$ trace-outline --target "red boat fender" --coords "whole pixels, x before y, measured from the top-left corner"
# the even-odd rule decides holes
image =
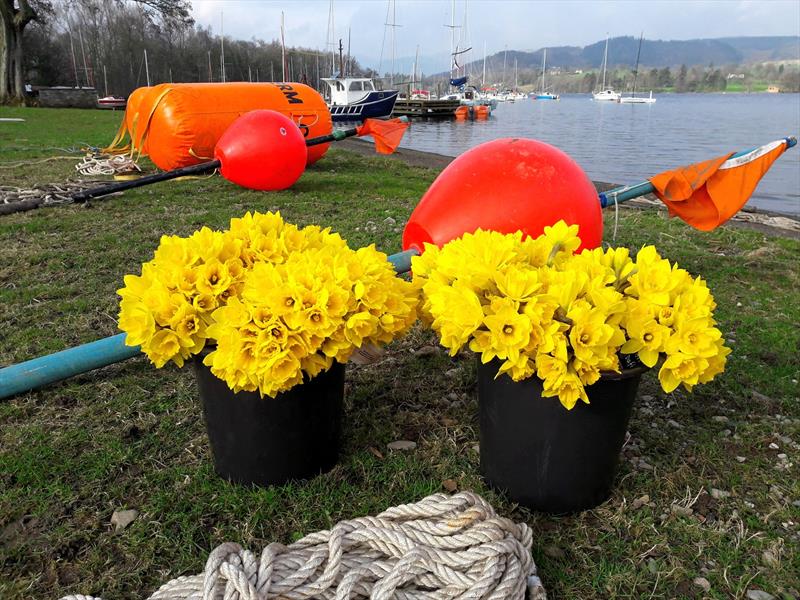
[[[423,250],[423,244],[427,242],[441,246],[467,232],[473,232],[479,228],[507,233],[521,231],[532,237],[539,237],[544,228],[562,219],[568,224],[578,224],[582,246],[578,249],[598,247],[602,241],[603,225],[600,205],[594,185],[578,164],[563,151],[540,141],[521,138],[506,138],[487,142],[469,150],[458,157],[443,170],[424,195],[411,215],[403,234],[403,249]]]

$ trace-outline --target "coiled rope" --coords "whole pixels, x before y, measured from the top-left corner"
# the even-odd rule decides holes
[[[354,600],[358,598],[379,600],[524,600],[547,600],[531,556],[532,534],[528,526],[499,516],[484,499],[470,491],[451,495],[435,494],[416,503],[396,506],[374,517],[364,517],[339,522],[332,529],[314,533],[288,546],[273,543],[264,548],[259,559],[251,552],[234,543],[224,543],[210,553],[203,573],[171,580],[150,596],[149,600],[303,600],[315,598],[330,600]],[[100,600],[89,596],[72,595],[61,600]]]
[[[113,175],[118,173],[137,172],[141,172],[141,168],[136,163],[130,156],[122,155],[109,156],[100,154],[94,154],[85,156],[81,163],[77,164],[75,168],[80,174],[85,176],[100,175]]]

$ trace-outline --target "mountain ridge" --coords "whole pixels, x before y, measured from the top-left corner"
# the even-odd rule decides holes
[[[678,67],[684,64],[688,67],[698,65],[741,65],[771,61],[800,61],[800,36],[740,36],[719,38],[702,38],[682,40],[643,39],[640,64],[647,67]],[[604,39],[585,46],[570,45],[547,47],[547,67],[585,69],[599,68],[602,62],[605,43]],[[509,50],[497,52],[486,57],[487,68],[494,70],[502,67],[504,62],[509,72],[513,71],[515,58],[519,69],[541,68],[543,47],[535,50]],[[609,68],[635,66],[639,40],[633,36],[620,36],[609,39]],[[467,63],[469,70],[473,72],[482,68],[483,62],[481,57]],[[441,64],[446,61],[446,57],[430,58],[430,63]],[[398,62],[405,63],[409,59],[397,58]]]

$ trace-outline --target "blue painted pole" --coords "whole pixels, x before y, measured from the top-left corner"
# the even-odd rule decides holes
[[[125,333],[114,336],[0,369],[0,399],[14,395],[133,357],[139,354],[141,348],[125,346]],[[614,201],[621,202],[653,192],[654,188],[648,180],[631,186],[624,186],[599,194],[599,201],[603,208]],[[410,271],[412,257],[418,253],[412,249],[388,257],[398,274]],[[786,137],[787,150],[797,144],[795,137]],[[741,157],[755,149],[750,149],[733,154],[731,158]]]
[[[109,337],[0,369],[0,399],[12,396],[93,370],[132,358],[140,354],[140,346],[125,346],[126,333]],[[414,250],[408,250],[387,257],[398,274],[408,272],[411,267],[411,258],[419,253]]]

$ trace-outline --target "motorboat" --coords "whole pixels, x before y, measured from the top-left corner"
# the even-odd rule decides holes
[[[378,118],[390,116],[400,91],[394,90],[376,90],[372,79],[361,77],[333,77],[321,79],[329,86],[330,98],[328,105],[333,121],[361,121],[367,118]]]
[[[107,109],[125,108],[127,103],[127,99],[122,97],[107,96],[102,98],[98,98],[97,103],[97,107]]]

